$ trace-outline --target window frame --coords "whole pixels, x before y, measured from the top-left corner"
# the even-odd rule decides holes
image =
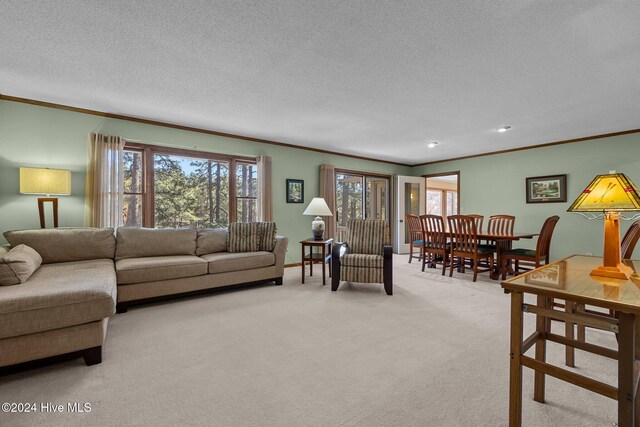
[[[362,204],[363,216],[366,216],[366,178],[382,178],[387,179],[388,186],[387,207],[388,218],[385,220],[389,225],[393,224],[393,206],[392,202],[393,198],[393,177],[392,175],[369,172],[346,169],[335,168],[335,182],[334,184],[336,188],[334,204],[335,208],[334,216],[336,214],[336,227],[337,225],[337,187],[338,183],[337,178],[338,174],[354,175],[362,177],[362,183],[363,187],[362,196]]]
[[[142,223],[142,227],[155,228],[154,171],[155,154],[177,156],[208,160],[228,162],[229,166],[229,223],[237,222],[237,184],[236,169],[237,163],[253,164],[257,167],[258,159],[254,157],[229,155],[197,150],[160,146],[129,141],[125,141],[124,150],[141,152],[143,156],[142,165],[143,163]],[[257,200],[257,197],[250,197],[253,198]]]

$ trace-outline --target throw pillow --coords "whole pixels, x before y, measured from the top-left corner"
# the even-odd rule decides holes
[[[35,250],[28,246],[22,244],[15,247],[0,257],[0,285],[6,286],[9,285],[16,285],[25,282],[40,266],[42,262],[42,258]]]
[[[276,236],[277,228],[275,222],[260,222],[261,234],[261,239],[259,249],[261,251],[267,251],[271,252],[274,250],[276,243]]]
[[[262,228],[259,223],[236,223],[229,224],[228,230],[227,243],[227,252],[255,252],[259,250],[261,238]]]

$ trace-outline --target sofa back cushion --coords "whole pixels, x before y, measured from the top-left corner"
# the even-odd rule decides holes
[[[195,229],[161,229],[121,227],[117,231],[116,242],[117,240],[115,259],[159,256],[182,255],[195,255],[197,233]]]
[[[116,245],[113,228],[55,228],[48,229],[8,231],[4,233],[4,237],[13,247],[23,244],[32,248],[41,256],[43,264],[107,258],[114,259]]]
[[[197,232],[196,251],[196,255],[200,255],[221,252],[226,251],[227,245],[227,238],[228,230],[225,228],[219,228],[215,229],[199,229]]]
[[[33,249],[25,245],[21,244],[13,248],[9,251],[0,255],[0,286],[13,285],[19,284],[25,282],[40,266],[42,262],[41,256]]]

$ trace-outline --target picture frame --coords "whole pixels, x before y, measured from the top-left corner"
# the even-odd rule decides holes
[[[526,284],[541,286],[552,288],[563,289],[566,285],[566,261],[563,261],[556,264],[550,265],[537,270],[535,270],[525,275],[524,279]]]
[[[304,180],[294,179],[286,179],[286,203],[295,203],[300,204],[304,203]]]
[[[567,201],[566,180],[567,174],[560,174],[558,175],[553,175],[533,177],[526,178],[526,203],[559,203]]]

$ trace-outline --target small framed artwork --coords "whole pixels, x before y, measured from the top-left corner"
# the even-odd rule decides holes
[[[286,179],[286,203],[304,203],[304,181],[296,179]]]
[[[566,202],[567,200],[566,187],[566,174],[562,174],[560,175],[554,175],[526,178],[526,203],[547,203]]]

